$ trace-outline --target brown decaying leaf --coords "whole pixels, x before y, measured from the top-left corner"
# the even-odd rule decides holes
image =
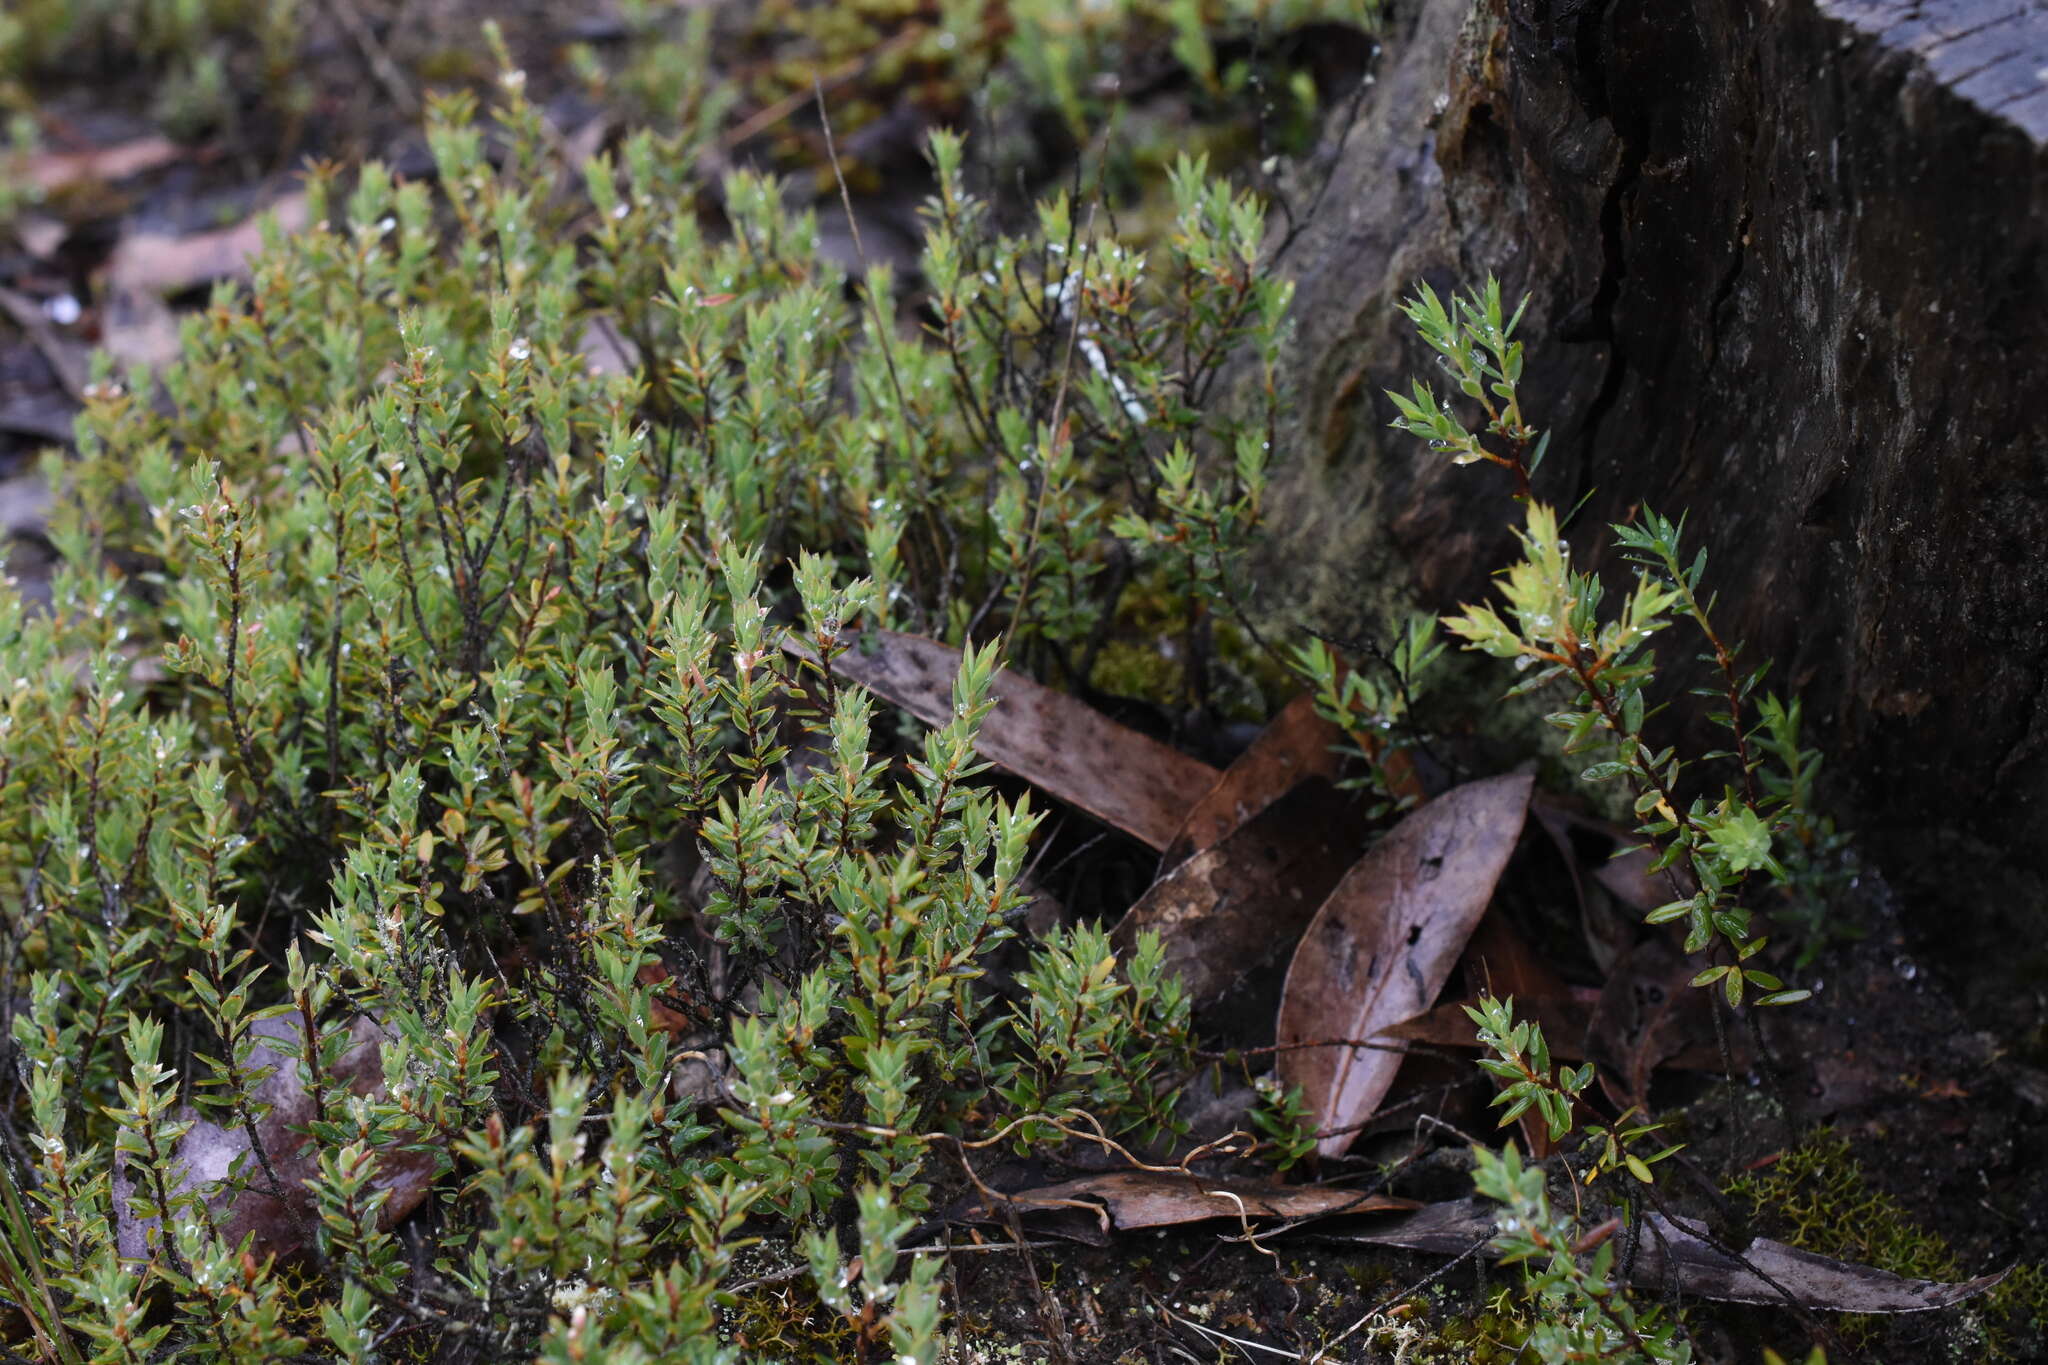
[[[1151,930],[1161,935],[1168,969],[1178,974],[1198,1009],[1220,998],[1246,973],[1291,947],[1366,843],[1367,827],[1358,805],[1322,779],[1302,783],[1222,840],[1169,870],[1138,900],[1113,931],[1112,940],[1122,953],[1133,952],[1140,934]]]
[[[47,193],[84,181],[115,181],[169,164],[186,156],[187,150],[161,136],[146,136],[126,142],[74,152],[45,152],[29,158],[25,173],[27,181]]]
[[[1217,783],[1218,770],[1109,719],[1075,699],[1005,669],[991,687],[996,704],[982,724],[976,749],[982,756],[1060,800],[1134,836],[1155,850],[1164,849],[1182,826],[1193,802]],[[960,651],[928,638],[881,630],[861,631],[856,644],[833,660],[833,670],[935,726],[952,719],[952,686],[959,669]]]
[[[225,1180],[241,1161],[240,1177],[207,1198],[211,1217],[226,1244],[233,1247],[253,1234],[255,1254],[287,1256],[306,1247],[306,1235],[317,1219],[305,1181],[317,1173],[316,1162],[301,1153],[306,1138],[295,1132],[313,1119],[313,1101],[298,1082],[295,1061],[300,1049],[293,1019],[266,1019],[253,1026],[255,1032],[270,1040],[256,1044],[250,1065],[275,1068],[256,1090],[254,1100],[271,1108],[256,1126],[284,1201],[277,1198],[242,1126],[224,1127],[203,1117],[178,1141],[173,1163],[181,1169],[173,1195]],[[391,1192],[378,1217],[387,1230],[418,1206],[428,1193],[437,1163],[435,1153],[381,1149],[376,1154],[375,1190]],[[368,1018],[358,1017],[350,1029],[352,1044],[328,1079],[360,1096],[382,1090],[381,1043],[392,1036]],[[128,1211],[132,1182],[118,1161],[115,1178],[119,1249],[124,1258],[146,1258],[157,1220],[136,1218]]]
[[[1415,1210],[1420,1207],[1415,1201],[1328,1186],[1286,1186],[1268,1183],[1210,1179],[1178,1172],[1135,1170],[1096,1175],[1019,1192],[1002,1201],[1022,1215],[1076,1209],[1093,1214],[1104,1230],[1131,1231],[1219,1219],[1293,1219]],[[1001,1207],[981,1204],[961,1221],[997,1221],[1001,1216]]]
[[[1603,1090],[1619,1109],[1633,1105],[1647,1111],[1651,1074],[1684,1052],[1712,1059],[1697,1069],[1716,1070],[1722,1066],[1714,1025],[1715,994],[1690,987],[1690,980],[1698,968],[1662,937],[1643,941],[1614,965],[1585,1033],[1587,1055],[1595,1061]],[[1729,1029],[1730,1060],[1746,1067],[1749,1058],[1746,1042]]]
[[[1299,784],[1311,778],[1335,779],[1341,762],[1333,747],[1343,742],[1343,732],[1317,714],[1312,696],[1304,693],[1285,706],[1189,812],[1184,823],[1162,855],[1162,872],[1171,870],[1194,855],[1217,845]]]
[[[109,292],[177,293],[222,279],[246,277],[250,260],[262,250],[261,216],[218,230],[178,236],[156,233],[137,233],[124,238],[112,251],[105,271]],[[281,231],[288,234],[302,230],[309,221],[309,204],[303,191],[285,195],[268,206],[262,216],[274,216]]]
[[[1995,1286],[2008,1272],[2003,1271],[1956,1284],[1906,1279],[1880,1270],[1807,1253],[1767,1239],[1753,1239],[1737,1258],[1712,1246],[1703,1223],[1649,1214],[1632,1264],[1632,1282],[1645,1288],[1668,1289],[1716,1301],[1783,1306],[1787,1292],[1805,1309],[1889,1314],[1927,1311],[1949,1307]],[[1462,1255],[1492,1236],[1497,1207],[1478,1198],[1429,1204],[1409,1214],[1349,1227],[1327,1239],[1397,1247],[1445,1255]]]
[[[1566,997],[1572,989],[1529,944],[1497,908],[1483,916],[1466,947],[1464,957],[1469,988],[1502,997]]]
[[[1324,903],[1295,952],[1283,995],[1276,1032],[1282,1047],[1325,1039],[1363,1039],[1430,1008],[1484,912],[1524,824],[1533,778],[1519,774],[1486,779],[1456,788],[1408,816],[1355,865]],[[1372,1117],[1401,1061],[1397,1052],[1346,1046],[1292,1048],[1279,1054],[1281,1082],[1300,1086],[1319,1129],[1341,1129],[1317,1143],[1321,1155],[1340,1156],[1356,1137],[1355,1126]]]

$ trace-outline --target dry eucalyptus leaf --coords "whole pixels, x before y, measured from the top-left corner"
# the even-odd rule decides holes
[[[114,182],[185,159],[189,151],[164,137],[151,135],[112,145],[73,152],[45,152],[29,157],[24,179],[48,194],[81,182]]]
[[[1645,1287],[1659,1286],[1674,1276],[1683,1292],[1716,1301],[1769,1305],[1786,1302],[1776,1283],[1807,1309],[1888,1314],[1928,1311],[1950,1307],[1997,1285],[2010,1270],[1955,1283],[1908,1279],[1871,1267],[1811,1254],[1768,1239],[1754,1239],[1737,1258],[1710,1245],[1704,1223],[1652,1213],[1636,1259],[1634,1282]]]
[[[1179,975],[1196,1008],[1217,1001],[1246,973],[1291,947],[1367,841],[1367,825],[1357,804],[1322,779],[1303,783],[1213,846],[1198,852],[1163,875],[1133,906],[1112,933],[1119,952],[1132,953],[1140,935],[1150,930],[1161,935],[1167,969]]]
[[[109,293],[140,292],[166,294],[182,292],[226,278],[246,277],[250,261],[263,250],[261,215],[219,230],[176,236],[158,233],[137,233],[124,238],[112,251],[105,269]],[[305,229],[310,219],[307,197],[302,191],[288,194],[268,205],[263,215],[275,217],[279,230],[288,235]]]
[[[1518,773],[1469,783],[1445,794],[1404,819],[1350,870],[1322,906],[1294,954],[1279,1011],[1277,1040],[1282,1047],[1328,1039],[1362,1040],[1428,1010],[1441,990],[1487,906],[1523,826],[1534,778]],[[1342,1155],[1380,1104],[1401,1061],[1397,1051],[1343,1045],[1299,1047],[1280,1053],[1281,1082],[1300,1086],[1318,1129],[1342,1129],[1317,1143],[1322,1156]]]
[[[1470,988],[1518,1001],[1530,997],[1559,998],[1569,996],[1569,986],[1514,928],[1498,908],[1487,911],[1465,949],[1466,979]],[[1538,1160],[1549,1156],[1555,1149],[1546,1121],[1533,1107],[1522,1114],[1518,1121],[1528,1153]],[[1510,1084],[1505,1078],[1489,1075],[1488,1079],[1497,1091]]]
[[[982,723],[976,748],[980,755],[1046,792],[1141,840],[1155,850],[1164,849],[1181,828],[1194,801],[1217,783],[1218,770],[1111,720],[1077,700],[1004,669],[996,677],[991,691],[996,703]],[[881,630],[861,631],[854,646],[832,660],[833,670],[935,726],[952,720],[952,688],[962,658],[958,650],[928,638]]]
[[[1311,778],[1335,779],[1341,762],[1333,747],[1342,742],[1344,733],[1317,713],[1312,695],[1302,694],[1286,705],[1193,808],[1161,858],[1162,871],[1171,870],[1194,855],[1217,845],[1299,784]]]
[[[1583,1060],[1585,1053],[1584,1038],[1596,1001],[1577,993],[1561,997],[1514,997],[1515,1018],[1541,1025],[1553,1059],[1560,1061]],[[1380,1030],[1374,1036],[1378,1040],[1424,1044],[1434,1047],[1476,1049],[1478,1031],[1464,1009],[1477,1006],[1478,997],[1466,997],[1439,1004],[1421,1014]]]
[[[1515,1017],[1542,1025],[1552,1057],[1559,1062],[1574,1062],[1588,1059],[1587,1039],[1599,1002],[1599,992],[1573,986],[1565,996],[1515,996]],[[1475,1028],[1464,1008],[1478,1005],[1476,996],[1439,1004],[1423,1014],[1380,1031],[1375,1037],[1381,1041],[1417,1043],[1440,1047],[1473,1049],[1477,1046]],[[1675,1070],[1720,1071],[1724,1065],[1717,1045],[1711,1039],[1698,1040],[1655,1062],[1658,1066]],[[1745,1065],[1748,1055],[1747,1044],[1731,1037],[1731,1049],[1738,1067]]]
[[[1096,1175],[1019,1192],[1003,1201],[1021,1215],[1073,1209],[1093,1213],[1103,1228],[1126,1232],[1217,1219],[1294,1219],[1416,1210],[1415,1201],[1327,1186],[1286,1186],[1268,1183],[1210,1179],[1186,1173],[1137,1170]],[[984,1205],[962,1221],[993,1221],[1001,1211]]]

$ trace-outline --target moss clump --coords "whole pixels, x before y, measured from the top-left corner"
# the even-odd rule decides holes
[[[1768,1232],[1799,1249],[1871,1266],[1910,1278],[1953,1282],[1965,1277],[1965,1268],[1949,1241],[1920,1224],[1900,1201],[1877,1187],[1852,1152],[1849,1137],[1830,1127],[1813,1133],[1769,1167],[1739,1176],[1727,1186],[1727,1194],[1746,1203]],[[2032,1359],[2048,1326],[2048,1276],[2037,1262],[2020,1264],[1962,1320],[1974,1326],[1970,1348],[1991,1361]],[[1874,1339],[1884,1320],[1866,1315],[1845,1315],[1838,1330],[1854,1344]]]
[[[1783,1240],[1801,1249],[1869,1265],[1911,1278],[1945,1280],[1961,1278],[1961,1265],[1945,1240],[1920,1226],[1896,1199],[1873,1186],[1852,1153],[1848,1138],[1834,1129],[1820,1129],[1769,1167],[1742,1175],[1728,1185],[1728,1194],[1749,1203],[1756,1215],[1784,1227]]]

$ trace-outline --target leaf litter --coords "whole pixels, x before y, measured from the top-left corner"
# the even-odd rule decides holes
[[[307,1180],[317,1173],[313,1162],[300,1153],[307,1144],[299,1131],[316,1118],[314,1101],[298,1077],[299,1039],[293,1019],[267,1018],[250,1025],[258,1039],[248,1060],[251,1067],[272,1069],[254,1093],[254,1102],[269,1109],[254,1125],[270,1168],[266,1173],[245,1126],[224,1126],[201,1116],[177,1142],[172,1164],[179,1174],[170,1192],[173,1197],[219,1182],[207,1199],[208,1214],[230,1247],[251,1236],[257,1253],[287,1257],[308,1247],[315,1216]],[[438,1151],[393,1146],[375,1150],[371,1196],[383,1198],[377,1221],[385,1230],[394,1226],[423,1202],[442,1157]],[[381,1047],[396,1036],[367,1017],[358,1016],[350,1028],[350,1043],[330,1077],[358,1096],[383,1093]],[[129,1211],[132,1183],[117,1155],[115,1186],[119,1251],[124,1258],[145,1259],[158,1220],[137,1218]]]
[[[1286,1185],[1265,1181],[1207,1177],[1193,1172],[1139,1169],[1093,1175],[971,1202],[954,1217],[961,1222],[1001,1222],[1007,1209],[1024,1216],[1076,1209],[1091,1216],[1099,1232],[1131,1232],[1219,1219],[1295,1220],[1374,1213],[1403,1212],[1422,1208],[1416,1201],[1327,1185]]]
[[[1119,952],[1131,953],[1144,932],[1160,933],[1168,970],[1177,972],[1197,1009],[1217,1001],[1244,975],[1290,949],[1366,843],[1369,829],[1360,806],[1320,778],[1299,785],[1223,838],[1165,872],[1135,903],[1111,933]]]
[[[1492,989],[1524,995],[1524,1016],[1547,1021],[1560,1057],[1580,1055],[1618,993],[1613,986],[1594,1000],[1566,985],[1505,923],[1485,915],[1529,812],[1533,778],[1516,774],[1467,784],[1413,813],[1348,870],[1315,912],[1290,969],[1277,1030],[1282,1048],[1323,1037],[1473,1043],[1457,1003],[1431,1008],[1461,956]],[[1317,734],[1299,709],[1247,766],[1219,779],[1174,832],[1167,872],[1127,915],[1114,934],[1125,948],[1142,930],[1159,930],[1198,1002],[1225,990],[1262,945],[1288,939],[1305,887],[1328,873],[1337,825],[1313,812],[1339,805],[1321,770],[1301,761],[1301,736]],[[1081,1239],[1215,1220],[1313,1219],[1378,1214],[1346,1239],[1454,1255],[1485,1248],[1494,1234],[1494,1206],[1471,1199],[1428,1205],[1329,1186],[1226,1181],[1193,1173],[1132,1169],[1054,1183],[971,1204],[955,1221],[997,1221],[1000,1214],[1060,1215]],[[1627,1261],[1633,1282],[1720,1301],[1874,1313],[1918,1312],[1950,1306],[1995,1286],[2002,1273],[1953,1284],[1908,1279],[1756,1238],[1738,1255],[1718,1247],[1703,1224],[1655,1213],[1644,1218],[1641,1244]],[[1338,1129],[1317,1145],[1323,1156],[1341,1154],[1384,1095],[1402,1061],[1398,1051],[1341,1046],[1282,1050],[1281,1081],[1301,1085],[1322,1130]],[[906,643],[882,666],[839,670],[933,723],[944,723],[944,697],[958,655],[932,642],[897,636]],[[1046,715],[1082,709],[1073,701],[1055,709],[1027,690],[1022,694],[1033,720],[989,747],[1004,767],[1089,810],[1057,765],[1034,762]],[[1625,1074],[1638,1090],[1654,1064],[1712,1065],[1700,1051],[1664,1045],[1683,1034],[1668,1023],[1697,993],[1678,990],[1649,1001],[1663,1010],[1639,1025]],[[1624,856],[1593,874],[1620,899],[1647,880]],[[1087,731],[1121,730],[1099,716]]]
[[[982,723],[976,745],[979,755],[1054,797],[1131,835],[1155,850],[1165,850],[1184,825],[1195,799],[1216,785],[1218,770],[1161,742],[1115,722],[1079,700],[1005,669],[998,674],[991,690],[996,703]],[[870,628],[857,633],[855,646],[832,658],[832,670],[935,726],[952,720],[952,687],[960,667],[961,651],[926,637]]]
[[[1419,1015],[1434,1003],[1490,901],[1520,834],[1533,784],[1532,776],[1519,774],[1485,779],[1453,789],[1403,819],[1349,871],[1320,908],[1296,950],[1284,990],[1276,1032],[1282,1085],[1299,1086],[1323,1136],[1316,1149],[1326,1158],[1343,1154],[1384,1097],[1402,1060],[1398,1051],[1358,1046],[1381,1030]],[[1301,1046],[1327,1040],[1352,1040],[1329,1046]]]
[[[1319,714],[1310,695],[1304,693],[1285,706],[1187,814],[1184,823],[1162,855],[1161,871],[1169,871],[1189,858],[1219,844],[1302,783],[1317,778],[1334,781],[1341,767],[1337,747],[1345,740],[1342,731]]]

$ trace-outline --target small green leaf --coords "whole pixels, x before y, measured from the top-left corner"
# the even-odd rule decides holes
[[[1802,1002],[1811,998],[1812,992],[1807,989],[1790,989],[1775,992],[1759,997],[1755,1003],[1760,1006],[1777,1006]]]

